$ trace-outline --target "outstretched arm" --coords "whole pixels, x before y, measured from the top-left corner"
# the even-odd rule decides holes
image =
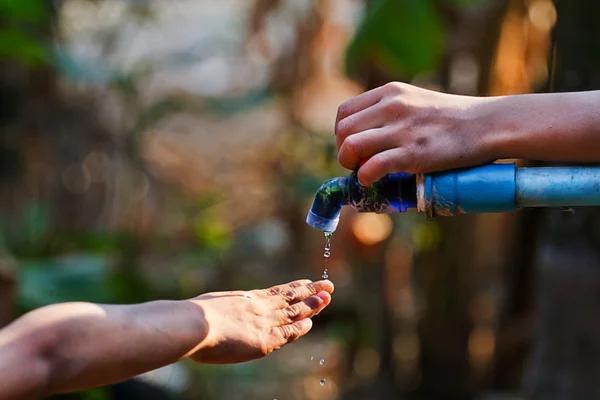
[[[349,100],[340,106],[335,127],[340,164],[351,170],[368,159],[359,169],[358,178],[363,185],[368,185],[392,172],[422,173],[475,165],[493,161],[500,158],[519,158],[545,161],[600,162],[600,91],[571,93],[537,94],[494,97],[472,97],[446,94],[423,89],[403,83],[390,83]]]
[[[54,394],[111,384],[172,363],[187,357],[206,363],[236,363],[260,358],[307,333],[312,325],[310,318],[329,304],[334,287],[330,281],[312,282],[304,280],[263,290],[244,292],[222,292],[209,294],[185,301],[160,301],[128,306],[109,306],[86,303],[68,303],[49,306],[30,312],[0,332],[0,399],[35,399]]]

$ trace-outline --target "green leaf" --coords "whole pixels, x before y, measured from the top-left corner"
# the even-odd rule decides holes
[[[409,76],[433,70],[438,64],[443,52],[445,29],[432,0],[377,0],[367,9],[365,18],[348,50],[347,59],[347,66],[350,73],[354,72],[365,59],[374,62],[382,69],[395,76]]]

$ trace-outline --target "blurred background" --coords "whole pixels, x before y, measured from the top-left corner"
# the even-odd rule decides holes
[[[431,89],[468,95],[491,95],[600,88],[600,4],[593,0],[405,0],[0,0],[0,326],[37,306],[72,300],[119,303],[194,296],[208,291],[261,288],[300,278],[319,279],[325,267],[337,289],[331,306],[318,317],[309,336],[263,360],[235,366],[214,367],[182,362],[119,385],[56,398],[101,400],[120,399],[273,399],[316,400],[598,398],[600,365],[600,254],[600,219],[594,210],[525,211],[515,215],[470,215],[427,222],[422,215],[358,215],[346,209],[332,241],[332,256],[326,264],[323,258],[324,236],[303,222],[315,192],[324,180],[349,173],[337,165],[333,127],[338,104],[364,91],[396,79]]]

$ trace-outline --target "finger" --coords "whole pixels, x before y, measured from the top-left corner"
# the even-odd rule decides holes
[[[336,118],[336,125],[340,121],[360,111],[370,107],[378,103],[382,98],[385,91],[383,86],[378,88],[373,89],[357,96],[352,99],[345,102],[339,106]]]
[[[385,123],[384,116],[386,115],[380,111],[377,107],[369,107],[345,118],[336,123],[335,129],[336,137],[336,143],[339,150],[344,142],[349,136],[368,130],[382,127]]]
[[[303,301],[279,310],[274,314],[275,318],[280,325],[290,324],[294,322],[308,318],[310,318],[319,313],[331,303],[331,295],[327,292],[321,292],[316,295],[310,297]]]
[[[321,280],[323,281],[313,282],[306,285],[291,289],[287,292],[283,292],[279,295],[289,304],[295,304],[304,300],[320,292],[324,292],[333,293],[334,287],[332,282],[328,280]]]
[[[304,319],[296,322],[278,327],[273,328],[272,335],[277,344],[276,348],[279,348],[285,345],[294,341],[308,333],[312,327],[312,319]]]
[[[387,174],[399,172],[411,172],[406,169],[410,165],[412,156],[410,152],[403,147],[397,147],[377,154],[370,158],[358,171],[358,179],[361,185],[368,186],[382,178]]]
[[[279,285],[266,289],[256,291],[260,294],[266,296],[275,296],[280,295],[289,291],[296,288],[305,286],[313,281],[306,279],[302,279],[304,280],[299,280]]]
[[[338,160],[341,165],[346,168],[352,170],[362,161],[371,157],[378,153],[396,147],[398,141],[391,129],[381,128],[366,131],[353,135],[345,140],[338,154]]]

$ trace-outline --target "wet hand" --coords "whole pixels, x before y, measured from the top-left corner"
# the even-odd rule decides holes
[[[220,364],[245,362],[263,357],[308,333],[312,326],[312,322],[310,318],[322,311],[330,303],[334,285],[328,280],[316,282],[302,280],[262,290],[244,291],[209,293],[190,300],[202,309],[206,323],[207,336],[198,347],[191,357],[196,362]]]
[[[389,173],[399,172],[420,173],[444,170],[492,161],[485,148],[482,134],[486,128],[477,115],[476,106],[485,100],[481,98],[452,95],[427,90],[401,83],[391,83],[351,99],[339,107],[335,129],[340,164],[351,171],[361,164],[358,174],[358,178],[361,184],[367,186]]]

